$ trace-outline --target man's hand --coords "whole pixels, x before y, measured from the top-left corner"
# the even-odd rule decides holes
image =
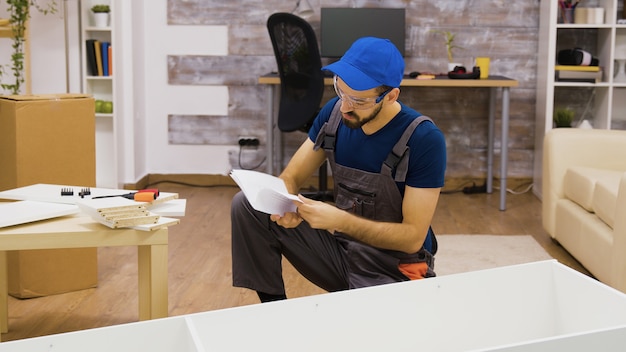
[[[298,213],[288,212],[282,216],[275,214],[270,215],[270,220],[275,222],[279,225],[285,228],[294,228],[298,226],[303,220]]]
[[[320,201],[316,201],[305,197],[300,194],[298,196],[302,203],[297,203],[296,201],[298,215],[308,223],[313,228],[326,230],[332,233],[336,231],[338,221],[340,221],[345,212],[330,204]]]
[[[300,194],[298,196],[302,202],[293,201],[297,208],[296,213],[292,212],[286,213],[282,216],[275,214],[271,215],[270,219],[285,228],[295,228],[303,221],[307,221],[312,228],[323,229],[333,233],[335,232],[337,223],[345,212],[332,205],[320,201],[316,201],[305,197]]]

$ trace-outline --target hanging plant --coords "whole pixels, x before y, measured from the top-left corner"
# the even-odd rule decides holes
[[[55,13],[57,9],[57,5],[55,0],[49,1],[45,7],[38,4],[36,0],[7,0],[7,10],[10,15],[9,22],[12,29],[13,38],[10,70],[14,78],[14,83],[1,83],[0,87],[15,95],[19,94],[24,83],[24,48],[25,42],[26,24],[30,16],[30,6],[32,6],[44,14]],[[0,79],[6,73],[6,69],[0,65]]]

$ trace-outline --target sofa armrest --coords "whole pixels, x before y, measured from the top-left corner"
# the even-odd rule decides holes
[[[556,128],[547,132],[544,139],[542,181],[542,218],[544,229],[554,238],[556,204],[559,199],[564,198],[563,181],[566,170],[573,166],[582,166],[614,170],[626,171],[626,131],[616,130],[567,128]]]
[[[611,286],[621,291],[626,293],[626,208],[626,171],[622,176],[618,192],[615,210],[615,222],[613,235],[612,258],[612,272],[611,276],[612,280]]]

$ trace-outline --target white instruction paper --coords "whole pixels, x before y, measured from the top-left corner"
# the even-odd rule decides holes
[[[269,174],[251,170],[241,170],[237,169],[231,171],[230,175],[240,188],[254,209],[269,214],[278,214],[282,216],[287,212],[296,212],[296,207],[293,201],[301,202],[296,195],[289,194],[282,179]]]

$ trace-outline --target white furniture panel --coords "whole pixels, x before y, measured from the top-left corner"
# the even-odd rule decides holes
[[[554,260],[539,262],[400,283],[207,312],[10,342],[0,343],[0,351],[48,351],[52,345],[55,351],[83,351],[87,345],[91,351],[249,351],[253,350],[346,351],[350,350],[399,351],[457,351],[470,350],[493,351],[621,351],[626,344],[626,295],[560,264]]]

